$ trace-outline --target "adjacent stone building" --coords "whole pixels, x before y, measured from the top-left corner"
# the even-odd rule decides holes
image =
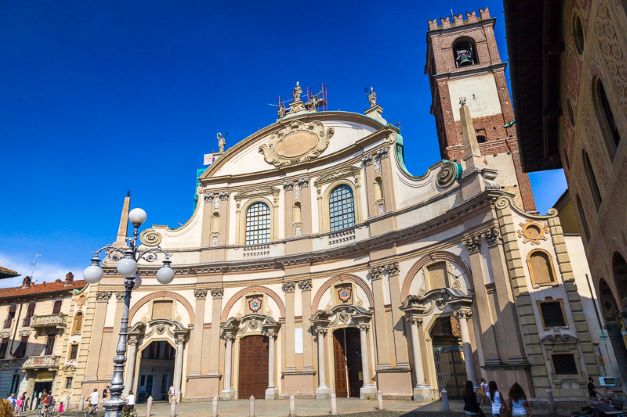
[[[74,387],[74,373],[78,365],[78,352],[81,340],[86,297],[82,293],[86,286],[83,280],[75,281],[72,273],[67,273],[65,280],[37,284],[32,282],[31,277],[25,277],[21,286],[14,288],[1,288],[0,293],[0,316],[2,323],[0,330],[0,394],[5,398],[12,393],[17,394],[27,393],[27,406],[30,410],[37,405],[39,394],[44,390],[52,390],[59,400],[68,405],[69,394]]]
[[[599,375],[598,360],[557,211],[542,215],[527,212],[535,207],[528,180],[520,166],[510,100],[493,34],[494,19],[484,10],[429,24],[427,69],[432,85],[442,158],[420,176],[411,175],[406,167],[401,131],[386,121],[373,89],[364,113],[319,110],[326,97],[312,95],[303,100],[301,87],[297,83],[290,102],[280,106],[277,120],[224,151],[198,181],[197,204],[191,217],[182,227],[151,226],[141,232],[144,248],[159,246],[171,253],[176,276],[171,285],[159,285],[151,263],[140,263],[142,282],[131,300],[125,390],[133,390],[141,401],[150,395],[157,400],[165,399],[172,384],[183,401],[222,398],[328,397],[331,391],[342,397],[372,398],[379,389],[385,397],[430,400],[446,387],[451,397],[459,396],[465,380],[495,379],[503,388],[519,381],[531,396],[543,398],[550,387],[556,397],[584,396],[586,377]],[[111,263],[106,263],[104,280],[85,291],[87,307],[72,402],[109,383],[123,308],[122,280]],[[125,198],[117,242],[124,245],[130,197]]]
[[[627,133],[627,72],[625,64],[627,53],[625,2],[608,0],[588,1],[583,0],[518,2],[505,0],[505,9],[511,68],[511,80],[517,112],[517,122],[523,169],[530,172],[563,167],[580,225],[585,249],[595,290],[599,295],[603,319],[622,373],[623,384],[627,383],[627,228],[627,193],[625,185],[627,174],[627,143],[622,139]]]

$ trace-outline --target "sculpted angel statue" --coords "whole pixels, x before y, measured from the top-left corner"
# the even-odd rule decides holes
[[[218,132],[216,137],[217,137],[219,149],[219,152],[224,152],[225,147],[226,143],[226,139],[224,137],[221,132]]]

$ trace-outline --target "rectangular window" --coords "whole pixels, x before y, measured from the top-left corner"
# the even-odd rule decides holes
[[[14,350],[13,355],[16,358],[23,358],[25,355],[28,342],[28,336],[22,336],[19,343],[18,347]]]
[[[539,303],[543,322],[545,328],[550,327],[565,327],[566,324],[562,308],[562,304],[561,301],[547,301]]]
[[[65,381],[65,388],[68,389],[72,388],[73,381],[73,377],[67,377]]]
[[[570,354],[552,354],[552,360],[555,372],[558,375],[577,375],[578,373],[575,359],[574,355]]]
[[[52,314],[59,314],[61,311],[62,304],[62,300],[57,300],[54,302]]]
[[[0,342],[0,359],[4,359],[6,355],[7,347],[8,349],[9,338],[3,338]]]
[[[31,302],[28,306],[26,315],[23,321],[23,327],[29,327],[31,322],[31,320],[34,315],[35,308],[36,304],[35,302]]]
[[[55,335],[49,335],[47,338],[45,351],[45,355],[52,355],[53,353],[55,341]]]
[[[69,359],[72,360],[73,360],[77,358],[78,352],[78,344],[73,344],[70,346]]]
[[[16,314],[16,310],[17,306],[14,304],[9,307],[9,310],[8,315],[4,323],[4,328],[11,328],[12,324],[12,322]]]

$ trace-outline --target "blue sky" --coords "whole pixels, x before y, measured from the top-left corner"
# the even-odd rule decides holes
[[[229,146],[276,119],[273,104],[278,95],[288,96],[296,80],[316,89],[323,81],[329,90],[329,108],[361,112],[368,106],[363,89],[373,84],[388,122],[399,123],[405,140],[407,165],[417,175],[439,160],[434,119],[429,113],[430,93],[425,68],[427,19],[488,6],[497,20],[496,31],[503,61],[507,57],[501,1],[345,1],[183,2],[154,0],[110,1],[35,0],[4,3],[0,11],[0,123],[2,202],[0,209],[0,264],[29,275],[31,258],[41,253],[35,272],[36,279],[51,281],[71,269],[78,277],[93,250],[114,239],[124,194],[131,189],[134,206],[141,206],[149,213],[148,223],[175,226],[186,221],[192,211],[196,167],[201,167],[203,154],[216,149],[215,132],[227,132]],[[544,213],[566,188],[561,170],[531,175],[539,209]]]

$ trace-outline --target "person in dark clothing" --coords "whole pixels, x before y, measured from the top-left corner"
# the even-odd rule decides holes
[[[591,400],[596,400],[597,398],[597,393],[596,388],[593,381],[594,381],[592,377],[589,377],[588,379],[587,388],[590,401]]]
[[[463,399],[464,401],[464,410],[467,416],[478,416],[482,415],[482,413],[478,403],[477,396],[474,390],[474,386],[472,381],[466,381],[464,389]]]

